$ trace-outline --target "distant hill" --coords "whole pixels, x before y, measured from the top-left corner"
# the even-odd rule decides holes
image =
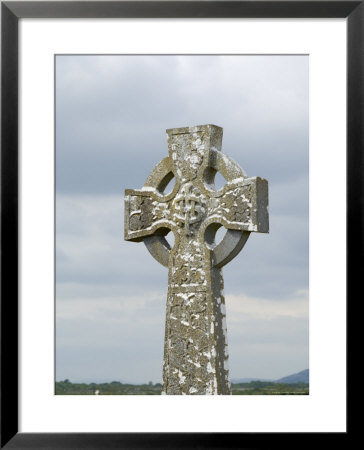
[[[309,383],[309,368],[298,373],[287,376],[276,380],[276,382],[280,383],[284,383],[288,384],[301,382],[304,383]]]
[[[262,378],[245,378],[233,379],[232,378],[231,383],[235,384],[242,383],[249,383],[253,381],[257,381],[272,382],[290,384],[296,383],[300,382],[309,384],[309,368],[298,373],[294,374],[278,379],[278,380]]]

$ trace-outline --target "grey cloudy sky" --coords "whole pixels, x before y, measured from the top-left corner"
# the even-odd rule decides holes
[[[156,263],[143,244],[123,241],[123,197],[125,188],[141,188],[150,171],[167,153],[166,129],[211,123],[223,127],[224,133],[222,150],[242,166],[248,175],[265,177],[269,183],[270,234],[252,233],[244,249],[224,270],[231,378],[259,377],[277,378],[308,368],[308,81],[308,56],[197,56],[105,56],[56,56],[56,379],[76,381],[127,381],[136,383],[161,381],[168,270]]]

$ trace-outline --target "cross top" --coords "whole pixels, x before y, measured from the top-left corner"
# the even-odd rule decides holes
[[[225,315],[225,301],[222,293],[223,281],[221,268],[237,255],[243,247],[252,231],[268,233],[268,182],[260,177],[248,178],[242,169],[230,158],[221,152],[222,128],[212,125],[167,129],[169,155],[158,164],[150,174],[141,190],[126,189],[125,194],[125,240],[143,241],[154,258],[169,269],[163,376],[163,394],[230,394],[230,388],[227,364],[228,358]],[[224,176],[226,183],[221,189],[215,189],[214,180],[217,171]],[[225,236],[219,244],[215,245],[215,233],[222,225],[227,229]],[[172,249],[165,237],[171,230],[174,234],[175,242]],[[176,180],[173,190],[169,193],[164,192],[172,177]]]

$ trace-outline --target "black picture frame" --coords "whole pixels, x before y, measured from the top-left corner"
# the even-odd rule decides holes
[[[318,1],[314,0],[298,1],[256,1],[50,1],[1,1],[1,62],[2,66],[1,85],[1,190],[1,406],[1,448],[12,449],[141,449],[150,448],[197,449],[256,448],[264,446],[271,448],[272,444],[291,448],[295,441],[306,445],[309,439],[315,439],[315,444],[328,443],[327,433],[68,433],[18,433],[18,262],[18,112],[18,21],[22,18],[248,18],[347,18],[347,221],[347,311],[350,299],[354,301],[364,272],[363,249],[364,188],[362,178],[363,168],[364,126],[364,1]],[[330,433],[338,445],[348,445],[349,432],[349,411],[347,417],[347,433]],[[350,344],[347,348],[350,356]]]

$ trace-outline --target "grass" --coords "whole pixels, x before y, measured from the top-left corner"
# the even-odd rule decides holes
[[[55,394],[58,395],[160,395],[162,390],[162,386],[159,382],[155,384],[151,383],[138,385],[132,384],[126,384],[115,381],[110,383],[73,383],[68,380],[55,382]],[[305,383],[299,383],[289,384],[258,381],[253,381],[249,383],[231,384],[232,395],[309,395],[309,385]]]

